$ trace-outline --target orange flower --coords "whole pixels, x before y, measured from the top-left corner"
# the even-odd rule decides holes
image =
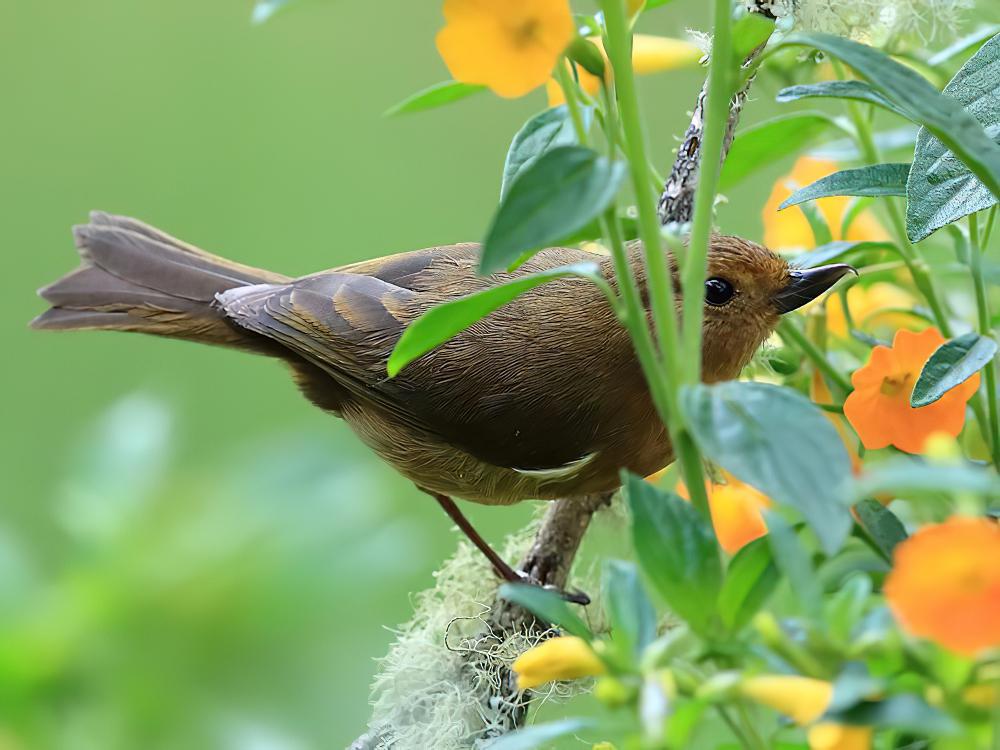
[[[890,607],[903,628],[915,636],[928,638],[958,653],[973,656],[985,649],[1000,646],[1000,527],[995,521],[983,518],[952,517],[944,523],[925,526],[895,548],[893,566],[885,581],[884,592]]]
[[[965,421],[965,405],[979,387],[979,373],[949,391],[939,401],[917,409],[910,406],[910,396],[924,364],[945,339],[935,328],[928,328],[919,333],[903,330],[897,331],[892,347],[875,346],[868,363],[854,372],[852,382],[854,389],[844,404],[844,414],[867,449],[879,449],[890,445],[909,453],[921,453],[927,438],[935,432],[943,432],[955,438],[961,431]]]
[[[486,85],[499,95],[508,98],[516,98],[545,83],[574,34],[572,15],[567,0],[506,0],[499,2],[488,0],[445,0],[443,8],[446,25],[437,35],[436,42],[439,51],[454,79],[467,83]]]
[[[755,488],[726,473],[724,483],[706,482],[710,511],[715,532],[720,545],[728,554],[733,555],[745,545],[767,533],[767,527],[762,514],[763,510],[769,508],[772,504],[770,498]],[[683,483],[679,483],[677,489],[679,496],[689,500],[689,494]]]
[[[633,37],[632,63],[634,72],[638,75],[643,75],[697,65],[702,55],[699,48],[693,44],[684,40],[636,33]],[[577,65],[580,87],[591,96],[597,96],[600,89],[600,79]],[[557,81],[550,79],[546,84],[549,106],[556,106],[565,102],[562,90]],[[600,38],[594,37],[589,39],[596,44],[604,57],[607,65],[607,57]]]
[[[763,209],[764,244],[775,250],[801,250],[814,247],[813,235],[808,222],[800,210],[791,208],[779,212],[778,207],[795,190],[839,170],[835,162],[808,157],[799,157],[791,172],[777,181]],[[841,236],[841,224],[851,199],[847,197],[822,198],[815,202],[819,211],[828,223],[834,240],[865,241],[881,241],[889,238],[884,229],[869,211],[864,211],[855,218],[846,236]]]

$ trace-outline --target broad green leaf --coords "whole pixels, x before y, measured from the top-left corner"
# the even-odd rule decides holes
[[[775,29],[775,22],[762,13],[749,13],[733,25],[731,41],[735,65],[742,65],[752,52],[767,41]]]
[[[780,580],[777,567],[774,562],[769,543],[766,538],[759,538],[742,547],[731,560],[728,567],[718,601],[718,612],[723,622],[730,631],[737,631],[746,625],[767,600]]]
[[[871,498],[865,498],[854,506],[857,519],[862,529],[875,544],[886,558],[890,559],[897,544],[905,540],[908,535],[901,521],[887,508],[877,501]]]
[[[963,108],[959,91],[953,89],[946,95],[939,92],[919,74],[875,49],[847,39],[827,34],[801,33],[786,37],[786,43],[812,46],[840,59],[852,67],[913,120],[923,125],[925,145],[932,134],[944,145],[937,158],[923,158],[920,134],[908,188],[908,211],[907,230],[911,240],[918,241],[947,221],[935,225],[944,194],[928,195],[925,189],[957,177],[955,167],[936,162],[950,149],[994,195],[1000,194],[1000,148],[972,113]],[[986,68],[992,69],[997,53],[996,46],[988,42],[963,68],[968,75]],[[1000,110],[985,100],[984,107],[992,107],[995,116]],[[994,69],[989,75],[995,80],[998,73]]]
[[[947,144],[928,128],[922,128],[918,134],[914,156],[913,169],[908,186],[907,232],[916,240],[921,239],[937,229],[969,214],[996,205],[996,187],[972,172],[968,159],[953,151],[955,144]],[[965,111],[986,129],[986,133],[995,141],[1000,130],[1000,93],[995,84],[1000,76],[1000,35],[987,42],[958,72],[942,92],[963,107]]]
[[[520,729],[500,737],[484,745],[484,750],[534,750],[543,746],[549,747],[553,740],[582,731],[595,728],[600,725],[594,720],[580,717],[576,717],[544,724],[540,724]]]
[[[910,402],[912,407],[922,407],[934,403],[949,391],[967,380],[992,361],[997,352],[997,344],[995,340],[972,332],[948,341],[941,345],[924,365],[911,394]]]
[[[768,384],[736,381],[712,385],[686,386],[681,393],[681,407],[689,427],[703,454],[729,471],[739,479],[759,489],[777,502],[797,509],[816,533],[826,551],[831,554],[840,547],[851,527],[850,512],[841,500],[841,488],[851,476],[850,462],[843,443],[832,424],[815,405],[793,390]]]
[[[515,178],[528,166],[544,153],[560,146],[575,145],[578,141],[569,111],[565,104],[542,111],[527,121],[515,135],[508,150],[503,169],[501,188],[501,199],[504,197]],[[588,129],[594,110],[590,107],[584,107],[583,115],[585,125]]]
[[[959,728],[956,722],[949,715],[925,702],[923,698],[910,694],[896,694],[879,701],[864,701],[842,711],[829,711],[824,715],[823,720],[844,724],[869,726],[877,729],[892,729],[932,736],[948,735],[957,732]]]
[[[464,83],[457,81],[445,81],[433,85],[410,96],[393,106],[385,112],[385,116],[413,113],[439,107],[470,96],[485,90],[485,86],[481,85]]]
[[[777,568],[786,579],[803,612],[816,621],[821,619],[823,602],[821,586],[809,555],[794,529],[775,511],[765,511],[765,517],[769,532],[767,538]]]
[[[867,83],[857,80],[835,80],[810,84],[790,86],[779,91],[776,97],[777,102],[789,102],[811,97],[823,97],[849,99],[862,101],[879,106],[907,118],[907,114]]]
[[[711,626],[722,581],[722,570],[717,546],[712,528],[693,506],[676,495],[659,489],[635,475],[627,474],[624,483],[627,501],[631,512],[631,529],[636,554],[644,572],[673,611],[689,623],[693,629],[704,634]]]
[[[778,117],[744,129],[738,134],[722,169],[720,191],[728,190],[757,170],[772,165],[781,157],[797,153],[804,146],[837,125],[833,118],[819,112],[799,112]]]
[[[506,583],[500,587],[499,596],[526,609],[543,621],[556,626],[570,634],[588,640],[592,639],[593,635],[583,620],[570,609],[566,601],[554,591],[535,585],[515,583]]]
[[[873,677],[864,663],[856,662],[849,662],[835,679],[833,695],[827,711],[843,711],[857,705],[865,700],[884,693],[886,689],[885,680]]]
[[[1000,24],[989,24],[959,39],[955,42],[932,56],[927,61],[928,65],[935,67],[971,49],[980,45],[1000,32]]]
[[[886,163],[839,171],[818,180],[805,187],[798,189],[779,206],[779,210],[811,200],[834,196],[856,196],[869,197],[906,195],[906,182],[910,164]]]
[[[480,272],[490,273],[507,268],[524,254],[561,240],[584,227],[608,207],[614,199],[626,173],[624,163],[610,161],[587,148],[576,146],[562,146],[548,151],[519,172],[502,199],[483,243]]]
[[[638,657],[646,647],[656,637],[656,613],[646,594],[635,565],[629,562],[611,559],[605,566],[603,586],[605,605],[609,620],[613,641],[620,646],[623,656]]]
[[[873,136],[873,140],[879,152],[884,156],[888,154],[898,153],[911,158],[917,134],[919,129],[911,124],[893,130],[876,132]],[[864,160],[864,155],[860,150],[855,140],[851,138],[845,138],[825,143],[810,150],[808,154],[816,158],[840,162],[850,162]]]
[[[390,377],[394,377],[409,363],[430,351],[522,294],[540,285],[559,278],[576,277],[595,279],[599,272],[597,263],[580,263],[522,276],[507,282],[432,308],[408,325],[393,350],[387,364],[387,371]]]
[[[810,251],[797,255],[790,259],[790,264],[797,268],[809,269],[837,261],[850,255],[871,250],[878,250],[893,249],[895,245],[885,242],[870,242],[834,241],[817,247]]]
[[[258,0],[253,9],[251,20],[253,24],[261,24],[267,21],[276,13],[289,3],[292,0]]]
[[[848,501],[857,502],[865,498],[881,494],[916,496],[959,493],[963,492],[995,497],[1000,496],[1000,479],[993,473],[972,464],[952,465],[936,465],[901,457],[874,465],[848,484],[845,494]]]

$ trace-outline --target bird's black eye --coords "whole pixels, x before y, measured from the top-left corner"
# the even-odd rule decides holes
[[[719,306],[726,304],[734,297],[735,290],[732,284],[724,279],[715,277],[708,279],[705,283],[705,298],[708,303],[712,305]]]

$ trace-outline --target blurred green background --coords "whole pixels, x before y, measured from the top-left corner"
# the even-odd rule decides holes
[[[369,454],[342,424],[306,404],[278,363],[180,342],[100,333],[48,334],[28,332],[26,322],[44,308],[33,292],[77,263],[68,228],[94,208],[136,216],[217,253],[294,275],[393,252],[481,237],[495,205],[503,156],[514,130],[545,102],[541,90],[518,102],[481,96],[423,115],[386,120],[381,112],[410,93],[448,76],[432,44],[441,22],[439,2],[303,0],[260,27],[250,24],[250,0],[90,0],[81,3],[4,0],[0,4],[0,80],[5,102],[0,149],[0,198],[5,262],[2,321],[5,350],[0,521],[0,749],[234,748],[256,750],[343,747],[365,727],[370,680],[393,635],[386,628],[409,618],[411,593],[425,588],[457,540],[441,510]],[[685,71],[641,81],[657,162],[665,168],[701,81],[700,71]],[[759,211],[766,196],[759,183],[733,191],[721,215],[725,230],[760,237]],[[689,0],[646,16],[641,30],[672,35],[705,25],[703,5]],[[492,540],[524,524],[531,507],[469,510],[473,519]],[[746,118],[756,121],[777,111],[767,83],[759,86]],[[789,164],[773,164],[763,185]]]

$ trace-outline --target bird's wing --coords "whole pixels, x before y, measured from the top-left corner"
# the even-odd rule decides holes
[[[632,359],[630,344],[599,292],[583,279],[564,279],[548,283],[507,305],[389,379],[384,366],[407,324],[435,305],[475,292],[511,275],[505,274],[484,278],[476,275],[477,245],[462,245],[428,249],[348,266],[281,284],[236,288],[220,295],[220,303],[233,322],[275,340],[325,370],[362,406],[378,407],[387,416],[413,425],[493,465],[544,472],[568,465],[598,450],[596,434],[615,429],[614,422],[621,418],[621,405],[608,398],[607,388],[629,387],[617,381],[616,363]],[[514,275],[594,258],[583,251],[557,249],[540,253]]]

